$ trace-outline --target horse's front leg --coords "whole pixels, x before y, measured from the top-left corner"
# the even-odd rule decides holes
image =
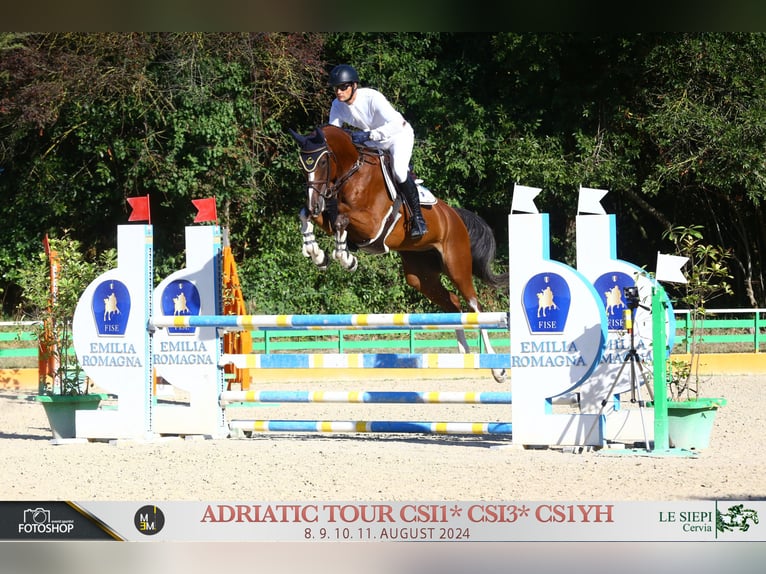
[[[348,217],[342,214],[338,216],[336,220],[335,239],[335,248],[332,255],[333,259],[337,260],[345,269],[352,272],[356,270],[358,265],[357,257],[352,254],[348,249],[347,240],[347,227],[349,223]]]
[[[304,207],[300,210],[299,215],[301,222],[301,230],[303,237],[303,241],[302,252],[305,257],[310,257],[316,266],[322,270],[326,270],[329,262],[326,254],[321,248],[316,240],[314,233],[314,226],[307,208]]]

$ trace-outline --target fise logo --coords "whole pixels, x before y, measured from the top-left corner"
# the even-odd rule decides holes
[[[156,506],[148,505],[139,509],[134,516],[134,524],[138,531],[145,535],[154,535],[161,531],[164,526],[165,520],[164,513]]]

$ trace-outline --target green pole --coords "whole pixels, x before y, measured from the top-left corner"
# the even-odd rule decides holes
[[[665,291],[660,284],[656,283],[652,291],[653,362],[654,400],[654,451],[667,451],[669,447],[669,439],[667,405],[667,368],[666,363],[667,347],[665,326],[667,310],[665,302]]]

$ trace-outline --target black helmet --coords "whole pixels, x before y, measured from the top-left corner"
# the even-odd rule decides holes
[[[354,82],[359,83],[359,77],[356,70],[352,66],[343,64],[334,67],[330,73],[329,80],[329,85],[334,86],[349,82]]]

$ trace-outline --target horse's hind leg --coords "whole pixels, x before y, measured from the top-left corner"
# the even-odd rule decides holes
[[[507,379],[507,372],[505,368],[499,368],[497,369],[492,369],[491,371],[494,379],[499,383],[504,383]],[[495,354],[495,350],[491,344],[488,333],[486,329],[481,329],[480,332],[487,353],[491,354]]]
[[[424,252],[400,252],[406,281],[412,287],[417,290],[446,312],[463,312],[459,297],[445,288],[441,281],[442,266],[440,256],[436,250]],[[467,342],[463,328],[455,330],[460,352],[465,353],[471,352]]]
[[[475,289],[473,281],[473,275],[470,266],[467,270],[464,264],[465,258],[470,256],[464,254],[456,255],[460,250],[456,248],[451,250],[449,255],[444,257],[444,271],[464,298],[469,309],[473,312],[478,313],[482,311]],[[480,334],[486,350],[490,354],[494,354],[495,352],[486,329],[480,329]],[[507,373],[506,369],[491,369],[494,380],[500,383],[504,383],[507,379]]]
[[[461,312],[460,299],[444,287],[441,282],[440,277],[442,271],[439,253],[435,250],[419,252],[400,252],[405,278],[408,284],[421,293],[437,306],[446,312]]]
[[[305,207],[300,210],[299,215],[301,222],[301,230],[303,237],[303,243],[302,252],[305,257],[310,257],[315,265],[322,270],[326,269],[329,262],[326,254],[319,245],[314,234],[314,227],[308,211]]]

